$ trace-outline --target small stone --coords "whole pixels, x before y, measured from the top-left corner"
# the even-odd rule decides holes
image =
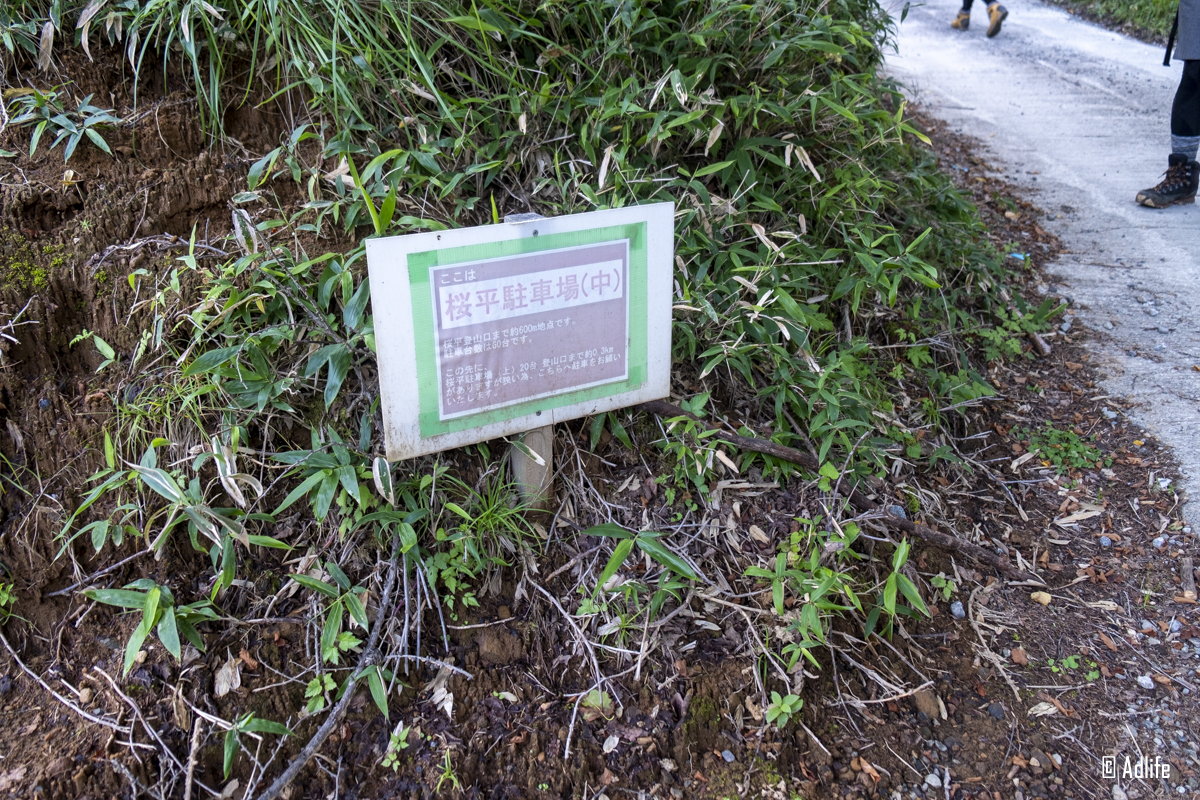
[[[1137,682],[1143,689],[1150,690],[1154,689],[1154,681],[1147,675],[1142,675],[1137,677]]]
[[[1105,320],[1103,323],[1103,327],[1107,330],[1113,330],[1115,326],[1110,320]]]
[[[907,520],[907,515],[905,509],[899,505],[892,505],[888,507],[888,512],[894,516]]]
[[[1114,420],[1118,418],[1118,414],[1112,411],[1106,407],[1102,407],[1101,411],[1104,417],[1109,420]]]
[[[79,691],[79,700],[84,705],[89,705],[94,695],[90,688],[84,687]]]
[[[1170,329],[1160,325],[1157,329],[1157,332],[1162,335],[1167,335],[1171,332]]]
[[[1023,648],[1018,647],[1011,650],[1010,655],[1013,662],[1014,663],[1021,666],[1026,666],[1028,662],[1027,654]]]
[[[501,605],[497,610],[497,614],[498,618],[502,620],[508,620],[511,616],[511,611],[509,607],[505,605]]]
[[[1100,537],[1100,546],[1103,548],[1108,548],[1112,547],[1113,543],[1110,537],[1105,535]]]
[[[1168,539],[1166,536],[1159,536],[1154,539],[1152,543],[1156,549],[1162,549],[1166,546]]]
[[[1003,704],[999,703],[991,703],[988,708],[988,713],[997,720],[1003,721],[1005,717],[1005,710]]]
[[[952,603],[950,608],[953,616],[957,619],[963,619],[967,616],[962,602],[957,600]]]
[[[50,408],[51,402],[46,398],[42,398],[37,405],[40,410],[46,410]]]
[[[1065,333],[1069,332],[1072,328],[1072,323],[1069,321],[1064,321],[1059,327],[1060,332]]]
[[[1155,308],[1147,306],[1144,311],[1148,316],[1155,317],[1159,315],[1159,311]]]
[[[728,763],[733,763],[735,759],[734,753],[727,749],[723,750],[721,754],[723,759]]]
[[[942,784],[941,778],[936,773],[929,773],[925,778],[925,784],[926,784],[934,788],[941,788]]]
[[[1030,594],[1030,599],[1047,607],[1052,601],[1052,597],[1049,593],[1038,591]]]
[[[932,719],[940,716],[940,706],[937,694],[929,689],[922,689],[913,693],[913,699],[918,711],[925,714],[927,718]]]
[[[1177,619],[1172,619],[1169,625],[1169,630],[1173,633],[1177,633],[1181,631],[1183,626],[1181,622]]]

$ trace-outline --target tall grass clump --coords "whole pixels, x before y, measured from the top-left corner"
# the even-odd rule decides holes
[[[783,444],[811,439],[823,461],[832,452],[867,471],[897,466],[897,459],[953,457],[949,447],[920,448],[912,430],[948,425],[959,410],[990,391],[963,348],[975,332],[990,331],[1004,277],[973,209],[939,172],[903,115],[904,98],[878,71],[892,22],[874,0],[724,0],[472,3],[239,0],[199,3],[167,1],[52,5],[60,24],[83,42],[108,37],[139,71],[180,58],[215,134],[225,106],[289,94],[307,102],[310,120],[251,169],[249,199],[262,198],[276,180],[298,179],[307,186],[310,203],[283,228],[324,234],[331,223],[359,234],[486,223],[514,210],[561,214],[671,198],[677,203],[675,354],[688,387],[714,387],[718,402],[749,409]],[[243,331],[189,344],[190,356],[280,323],[268,305],[238,315]],[[331,266],[359,262],[359,252],[327,261],[290,252],[296,264],[313,263],[311,273],[297,272],[293,290],[321,294]],[[340,339],[363,348],[355,363],[366,359],[371,338],[354,329]],[[321,158],[300,158],[301,143],[319,138]],[[260,270],[268,260],[261,254],[232,269]]]

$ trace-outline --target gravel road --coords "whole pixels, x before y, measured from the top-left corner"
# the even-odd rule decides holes
[[[971,29],[964,33],[948,27],[959,4],[954,0],[934,0],[912,8],[899,29],[897,52],[888,56],[889,70],[927,110],[963,132],[983,140],[989,152],[980,154],[1004,169],[1008,180],[1033,191],[1032,199],[1053,217],[1048,226],[1069,251],[1048,267],[1058,293],[1071,298],[1077,315],[1067,318],[1104,334],[1092,347],[1106,377],[1102,393],[1135,401],[1138,405],[1127,413],[1173,449],[1193,493],[1200,490],[1200,273],[1200,207],[1192,205],[1157,211],[1134,204],[1136,191],[1157,183],[1167,164],[1170,107],[1182,66],[1162,67],[1163,50],[1077,19],[1063,10],[1034,2],[1004,0],[1011,12],[999,37],[987,40],[984,1],[976,2]],[[1199,502],[1184,510],[1191,525],[1200,525]],[[890,0],[897,19],[902,3]]]

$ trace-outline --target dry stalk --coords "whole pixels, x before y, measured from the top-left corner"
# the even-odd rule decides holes
[[[275,800],[305,766],[328,737],[340,723],[356,693],[355,684],[366,668],[380,662],[380,655],[376,646],[391,603],[393,590],[396,582],[397,565],[400,557],[400,537],[396,535],[391,554],[387,576],[377,615],[367,642],[344,695],[332,709],[324,722],[300,753],[295,756],[281,775],[259,796],[257,800]]]

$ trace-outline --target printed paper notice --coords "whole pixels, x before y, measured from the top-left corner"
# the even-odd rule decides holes
[[[628,379],[629,294],[628,289],[629,241],[620,240],[432,268],[430,278],[434,309],[436,360],[439,389],[439,419],[444,420]]]

